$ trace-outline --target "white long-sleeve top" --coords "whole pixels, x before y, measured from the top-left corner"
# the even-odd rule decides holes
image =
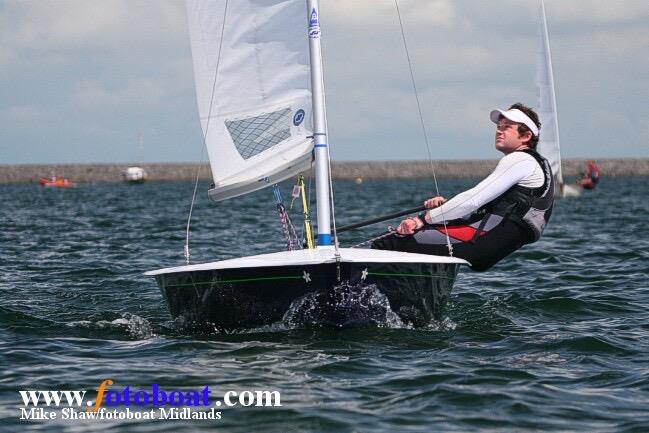
[[[491,174],[474,187],[457,195],[439,207],[428,211],[432,224],[442,223],[444,219],[448,221],[468,216],[484,205],[498,197],[515,185],[531,188],[537,188],[543,186],[545,178],[542,168],[533,156],[525,152],[516,151],[504,156]]]

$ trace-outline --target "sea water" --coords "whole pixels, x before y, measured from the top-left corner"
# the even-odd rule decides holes
[[[183,335],[172,320],[154,280],[143,275],[145,271],[184,263],[185,229],[193,187],[192,183],[88,184],[69,190],[44,189],[36,185],[2,185],[0,193],[0,430],[156,432],[166,430],[249,432],[253,431],[380,432],[461,431],[649,431],[649,177],[603,178],[598,188],[577,198],[558,200],[546,233],[538,243],[526,246],[483,274],[461,269],[443,320],[421,328],[409,328],[387,311],[382,326],[341,330],[300,323],[295,314],[282,323],[232,334]],[[220,203],[210,203],[201,184],[189,236],[193,263],[280,250],[285,245],[271,190]],[[434,194],[431,180],[335,182],[337,225],[342,225],[417,205]],[[25,406],[19,390],[86,390],[94,399],[102,381],[111,380],[104,406],[131,390],[131,406],[118,405],[115,417],[101,419],[19,419]],[[282,406],[205,407],[205,419],[180,414],[197,414],[186,404],[207,387],[213,399],[227,392],[279,392]],[[166,419],[120,418],[119,413],[161,414],[156,406],[135,407],[132,402],[137,390],[140,398],[186,395],[183,405],[163,407]],[[350,246],[382,233],[391,221],[340,235],[341,245]],[[448,197],[476,183],[470,180],[441,180],[439,192]],[[291,212],[299,227],[300,202],[296,201]],[[290,207],[290,183],[282,186]],[[87,413],[83,406],[66,410]]]

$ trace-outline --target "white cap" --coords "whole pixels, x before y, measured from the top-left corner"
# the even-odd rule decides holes
[[[490,112],[490,118],[493,123],[497,123],[501,115],[510,120],[514,122],[523,124],[527,126],[535,136],[539,136],[539,129],[535,123],[525,113],[518,109],[512,109],[505,111],[497,109]]]

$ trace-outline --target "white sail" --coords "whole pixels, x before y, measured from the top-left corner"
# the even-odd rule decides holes
[[[214,186],[208,193],[213,200],[221,200],[250,192],[295,175],[310,168],[312,163],[312,109],[309,66],[309,47],[305,27],[306,10],[304,0],[187,0],[187,8],[199,115],[208,151]]]
[[[558,124],[554,82],[547,24],[543,0],[540,0],[539,11],[539,41],[537,55],[537,84],[539,92],[538,107],[538,112],[542,126],[538,150],[549,162],[558,184],[563,184]]]

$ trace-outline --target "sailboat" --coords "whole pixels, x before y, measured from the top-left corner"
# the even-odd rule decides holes
[[[320,14],[318,0],[215,1],[187,0],[187,7],[198,109],[214,183],[207,195],[214,201],[229,199],[278,183],[315,167],[317,210],[317,246],[199,264],[190,264],[146,272],[156,279],[173,317],[188,327],[228,330],[263,326],[281,322],[307,302],[310,310],[317,310],[317,323],[335,326],[370,325],[377,322],[371,314],[371,302],[361,293],[364,288],[374,288],[373,296],[381,297],[404,324],[424,325],[439,317],[448,298],[459,268],[468,262],[458,258],[379,250],[340,247],[332,223],[332,212],[329,153],[322,67]],[[360,305],[350,305],[352,299],[360,300]]]
[[[580,196],[580,189],[572,185],[566,185],[563,180],[559,135],[555,89],[547,23],[544,2],[540,0],[539,7],[539,40],[537,54],[537,73],[536,77],[538,90],[538,112],[542,127],[542,131],[537,148],[540,154],[544,156],[549,162],[555,177],[556,195],[563,197]]]
[[[146,172],[143,167],[137,166],[131,166],[122,172],[122,177],[125,182],[131,184],[137,184],[142,183],[146,180],[148,176]],[[142,160],[143,146],[143,136],[141,132],[139,135],[139,145],[138,147],[140,156],[140,160]]]
[[[65,177],[52,175],[50,178],[39,178],[39,184],[44,187],[65,188],[71,188],[76,186],[76,184]]]
[[[147,178],[147,174],[145,170],[141,167],[137,166],[131,166],[122,172],[123,180],[128,183],[135,184],[139,183],[143,183]]]

